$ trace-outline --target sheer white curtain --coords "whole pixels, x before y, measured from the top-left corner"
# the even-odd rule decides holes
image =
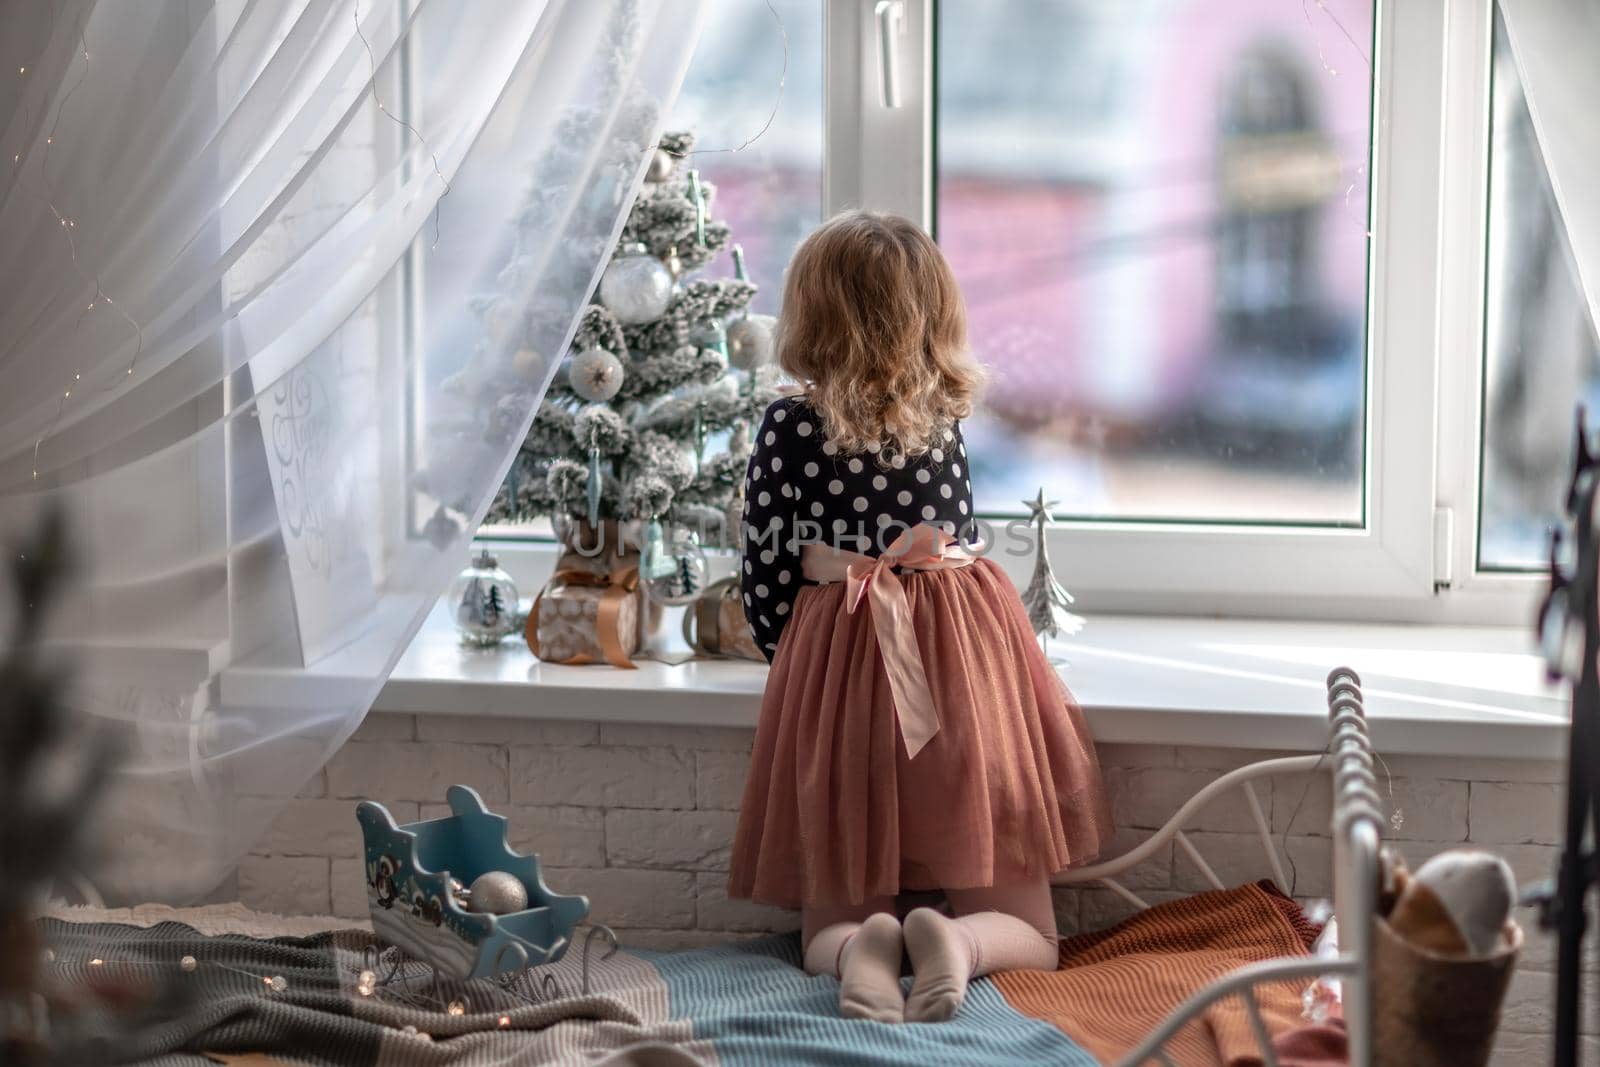
[[[1591,0],[1500,0],[1500,8],[1540,149],[1591,318],[1600,326],[1600,198],[1593,193],[1595,175],[1600,169],[1600,123],[1595,116],[1600,97],[1600,5]]]
[[[59,621],[85,725],[117,728],[128,740],[128,766],[105,818],[116,852],[101,881],[125,898],[186,897],[217,885],[263,825],[353,731],[429,606],[466,559],[466,543],[510,463],[621,223],[694,45],[698,4],[581,0],[10,0],[0,10],[0,457],[0,531],[13,538],[46,504],[65,508],[80,552],[80,585]]]

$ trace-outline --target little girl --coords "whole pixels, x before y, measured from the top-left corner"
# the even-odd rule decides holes
[[[954,277],[933,240],[905,219],[857,212],[833,218],[802,244],[789,269],[779,327],[778,359],[805,390],[767,408],[747,472],[743,600],[758,643],[772,661],[731,863],[730,895],[801,910],[805,969],[840,977],[842,1014],[887,1022],[943,1020],[958,1010],[970,978],[1003,969],[1054,969],[1058,960],[1049,875],[1093,858],[1108,838],[1109,819],[1097,761],[1079,710],[1042,654],[1011,580],[958,534],[973,521],[969,464],[960,429],[983,375],[966,351],[964,309]],[[896,918],[897,894],[942,889],[956,918],[924,906]],[[916,975],[908,1000],[899,987],[903,951]]]

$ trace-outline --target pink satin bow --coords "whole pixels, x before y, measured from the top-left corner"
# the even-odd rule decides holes
[[[940,729],[938,714],[917,643],[905,590],[892,568],[923,571],[954,569],[970,565],[975,557],[950,534],[934,526],[923,523],[902,533],[878,558],[817,544],[806,545],[801,564],[806,577],[816,582],[844,581],[846,610],[853,614],[865,598],[868,603],[908,756],[913,759]]]

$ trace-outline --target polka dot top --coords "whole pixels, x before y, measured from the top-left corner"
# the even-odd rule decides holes
[[[972,517],[971,485],[965,448],[957,425],[927,454],[912,459],[896,456],[881,464],[878,448],[862,454],[845,454],[823,437],[821,421],[802,396],[779,399],[768,408],[756,435],[746,477],[745,538],[741,576],[744,607],[758,645],[771,660],[800,588],[808,583],[801,574],[800,555],[805,543],[816,542],[877,557],[906,529],[923,522],[941,525],[953,534],[962,531]]]

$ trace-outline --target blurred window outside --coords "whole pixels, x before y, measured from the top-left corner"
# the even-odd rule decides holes
[[[1294,537],[1274,561],[1317,546],[1337,546],[1329,574],[1361,573],[1360,534],[1388,536],[1375,525],[1376,473],[1399,464],[1397,438],[1368,423],[1388,373],[1369,357],[1369,189],[1374,138],[1398,157],[1411,150],[1373,129],[1375,41],[1383,18],[1448,29],[1445,16],[1350,0],[1303,6],[1270,0],[1228,0],[1226,19],[1203,0],[906,0],[914,30],[901,76],[917,77],[916,49],[926,47],[925,91],[902,119],[928,128],[926,218],[953,263],[969,305],[972,341],[993,382],[968,427],[980,513],[1009,517],[1042,485],[1071,531],[1057,531],[1096,573],[1112,539],[1159,546],[1164,556],[1196,545],[1195,572],[1222,558],[1211,588],[1225,588],[1223,571],[1251,576],[1250,552],[1294,530],[1336,538]],[[757,309],[775,313],[788,256],[828,211],[825,171],[884,167],[866,142],[839,153],[828,93],[859,95],[862,112],[877,104],[868,42],[845,40],[862,67],[858,80],[823,71],[842,54],[837,39],[856,12],[849,0],[775,0],[781,33],[766,2],[717,0],[668,127],[696,132],[699,170],[718,188],[713,211],[728,222],[762,291]],[[1531,265],[1558,277],[1559,223],[1528,206],[1530,132],[1517,136],[1503,46],[1496,48],[1485,345],[1479,560],[1483,568],[1525,569],[1543,554],[1544,525],[1560,508],[1549,470],[1565,468],[1568,416],[1549,417],[1571,383],[1596,392],[1595,346],[1581,316],[1562,328],[1579,337],[1561,358],[1526,359],[1555,325],[1519,306],[1509,283],[1528,285]],[[1410,537],[1406,597],[1428,584],[1415,578],[1435,544],[1431,531]],[[1479,0],[1449,17],[1489,22],[1492,0]],[[1438,124],[1444,102],[1405,103]],[[521,527],[483,530],[490,538],[549,533]],[[1141,578],[1158,598],[1169,566]],[[1407,207],[1390,203],[1392,225],[1409,225]],[[1347,591],[1353,599],[1380,587],[1376,577]],[[1441,447],[1408,439],[1407,452]],[[1391,455],[1367,452],[1387,438]]]

